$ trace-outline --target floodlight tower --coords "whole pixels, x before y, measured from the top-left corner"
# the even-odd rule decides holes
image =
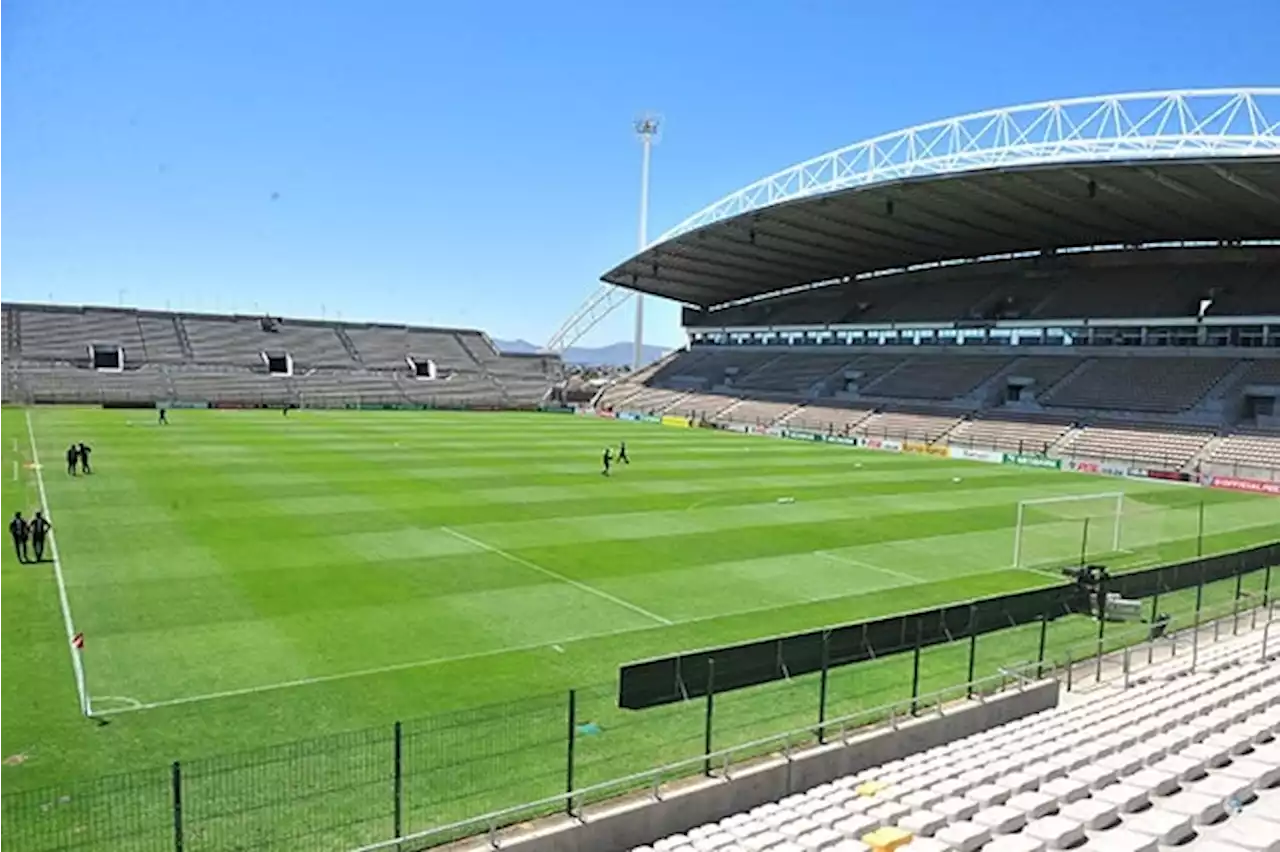
[[[651,150],[659,128],[659,118],[652,116],[645,116],[635,122],[634,128],[642,143],[642,167],[640,204],[638,234],[638,252],[642,252],[647,246],[647,228]],[[633,365],[633,370],[639,370],[643,365],[643,328],[644,294],[637,291],[636,301]]]

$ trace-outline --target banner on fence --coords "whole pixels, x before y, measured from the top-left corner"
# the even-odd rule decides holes
[[[1005,461],[1005,453],[996,453],[996,450],[980,450],[970,449],[966,446],[952,446],[946,450],[948,457],[955,458],[965,462],[983,462],[989,464],[999,464]]]
[[[664,415],[660,421],[662,425],[680,428],[692,428],[693,424],[692,419],[684,416]]]
[[[1189,482],[1191,478],[1189,474],[1177,471],[1153,470],[1147,470],[1146,474],[1148,478],[1167,481]]]
[[[631,422],[639,422],[642,420],[642,416],[636,413],[624,411],[616,413],[616,419]]]
[[[941,457],[948,457],[948,450],[944,447],[936,447],[928,444],[916,442],[905,442],[902,448],[904,453]]]
[[[596,411],[596,416],[605,419],[617,419],[618,415],[615,411],[608,409],[601,409]]]
[[[118,401],[108,401],[102,403],[102,409],[149,409],[163,407],[173,407],[162,404],[155,404],[144,402]]]
[[[1003,463],[1012,465],[1036,468],[1057,470],[1061,468],[1061,459],[1053,459],[1037,454],[1022,454],[1004,453],[1003,458]]]
[[[538,406],[538,410],[547,413],[574,414],[575,410],[573,407],[555,404],[542,404]]]
[[[858,439],[854,437],[841,435],[831,435],[826,438],[826,442],[847,446],[858,446]]]
[[[1210,487],[1263,494],[1280,495],[1280,482],[1276,482],[1246,478],[1226,476],[1213,476],[1208,478],[1208,483]]]
[[[806,430],[790,429],[783,429],[781,435],[785,438],[793,440],[810,441],[814,441],[821,442],[825,440],[825,435],[821,433]]]
[[[880,438],[875,438],[869,437],[861,439],[861,445],[868,449],[878,450],[892,452],[901,452],[903,448],[902,442],[896,439]]]
[[[210,408],[210,403],[203,401],[198,402],[192,401],[173,400],[155,403],[155,408],[164,408],[172,410],[181,410],[185,409],[194,410],[206,409]],[[150,405],[142,404],[138,407],[151,407]]]
[[[1132,475],[1129,467],[1116,463],[1081,460],[1069,460],[1063,462],[1062,469],[1083,473],[1120,477],[1124,477]]]
[[[950,458],[955,459],[987,463],[1002,464],[1004,459],[1004,454],[997,451],[979,450],[953,446],[949,448],[947,453]]]

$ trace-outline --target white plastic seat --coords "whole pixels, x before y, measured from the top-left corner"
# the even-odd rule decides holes
[[[950,823],[970,819],[981,807],[977,802],[959,797],[949,797],[938,802],[932,810],[946,817]]]
[[[1149,835],[1124,829],[1115,829],[1100,834],[1090,839],[1081,849],[1090,852],[1157,852],[1159,844],[1157,839]]]
[[[950,824],[942,829],[935,835],[935,839],[945,844],[955,852],[974,852],[990,840],[993,833],[989,827],[970,821],[959,821]]]
[[[1192,817],[1154,808],[1124,818],[1124,827],[1137,833],[1150,835],[1164,845],[1176,845],[1190,838],[1194,833]]]
[[[1027,822],[1026,812],[1007,805],[994,805],[978,811],[972,818],[973,823],[990,828],[993,834],[1011,834],[1021,829]]]
[[[1103,830],[1111,827],[1119,822],[1119,809],[1117,805],[1106,802],[1096,798],[1085,798],[1066,805],[1062,807],[1060,814],[1080,822],[1085,828],[1093,830]]]
[[[1085,828],[1079,821],[1062,815],[1052,815],[1029,822],[1022,833],[1027,836],[1044,842],[1049,849],[1065,849],[1078,844],[1085,840]]]
[[[1140,810],[1149,804],[1150,798],[1148,790],[1144,788],[1125,784],[1114,784],[1094,792],[1094,798],[1117,807],[1121,813],[1132,813]]]
[[[1225,814],[1224,804],[1221,798],[1185,790],[1175,795],[1161,800],[1157,806],[1162,810],[1191,817],[1199,825],[1210,824],[1222,818]]]
[[[1023,834],[997,836],[983,848],[983,852],[1042,852],[1046,847],[1045,841]],[[911,852],[915,852],[914,843],[910,845]]]

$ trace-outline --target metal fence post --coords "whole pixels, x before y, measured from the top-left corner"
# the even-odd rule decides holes
[[[714,692],[714,683],[715,663],[712,657],[708,662],[708,668],[704,731],[704,764],[703,771],[705,776],[710,777],[712,773],[710,754],[712,750],[713,736]]]
[[[1095,665],[1095,683],[1101,683],[1102,665],[1105,637],[1106,615],[1106,596],[1105,585],[1100,583],[1100,590],[1098,596],[1098,626],[1097,651]]]
[[[401,837],[403,833],[403,760],[402,737],[402,725],[401,721],[395,721],[393,729],[393,836],[397,838]]]
[[[977,642],[978,634],[974,631],[970,636],[970,643],[968,659],[967,688],[967,694],[969,698],[973,698],[975,673]]]
[[[1238,624],[1239,604],[1242,594],[1243,568],[1241,567],[1236,576],[1235,596],[1233,602],[1233,625],[1232,636],[1238,635]]]
[[[916,638],[913,656],[912,692],[911,705],[911,712],[912,716],[916,716],[918,711],[918,704],[921,650],[923,621],[917,618],[917,623]]]
[[[576,689],[570,689],[568,693],[567,718],[566,782],[566,814],[572,816],[573,808],[572,794],[574,787],[574,780],[576,733]]]
[[[1047,608],[1042,615],[1038,649],[1037,666],[1037,679],[1043,677],[1043,666],[1045,655],[1047,636],[1047,629],[1049,620]]]
[[[1269,595],[1271,576],[1271,567],[1269,563],[1264,570],[1263,606],[1265,608],[1269,608],[1270,599]]]
[[[184,837],[181,766],[179,761],[174,761],[171,768],[172,782],[172,815],[174,848],[175,852],[184,852]]]
[[[819,689],[819,700],[818,729],[817,736],[819,744],[825,744],[825,724],[828,693],[829,659],[829,631],[824,631],[822,638],[821,661],[821,671]]]
[[[1152,625],[1156,623],[1158,616],[1158,605],[1160,593],[1159,590],[1159,578],[1157,575],[1156,584],[1156,589],[1152,599],[1152,606],[1151,615],[1149,620]],[[1154,646],[1153,641],[1150,641],[1148,649],[1148,665],[1153,664]],[[1149,633],[1149,641],[1151,637]]]
[[[1196,588],[1196,599],[1193,623],[1192,652],[1192,658],[1190,668],[1190,673],[1195,674],[1198,657],[1199,631],[1201,619],[1201,612],[1204,581],[1203,583],[1204,569],[1202,562],[1201,567],[1201,578]]]

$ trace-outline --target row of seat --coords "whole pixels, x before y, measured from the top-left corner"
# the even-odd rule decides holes
[[[1112,690],[913,755],[660,840],[636,852],[862,852],[897,849],[912,852],[1028,852],[1075,848],[1100,852],[1153,852],[1174,845],[1206,852],[1278,852],[1280,842],[1280,667],[1258,662],[1258,639],[1252,638],[1201,657],[1202,665],[1217,657],[1217,670],[1189,673],[1187,660],[1152,668],[1146,681],[1129,689]]]
[[[1047,355],[1014,357],[1007,355],[844,353],[811,348],[792,350],[697,347],[672,357],[651,380],[650,384],[711,389],[722,387],[762,392],[793,394],[799,398],[850,391],[868,399],[961,400],[977,393],[977,403],[1013,398],[1051,408],[1130,411],[1152,414],[1175,414],[1193,409],[1209,394],[1235,400],[1251,385],[1280,385],[1280,358],[1146,357]]]

